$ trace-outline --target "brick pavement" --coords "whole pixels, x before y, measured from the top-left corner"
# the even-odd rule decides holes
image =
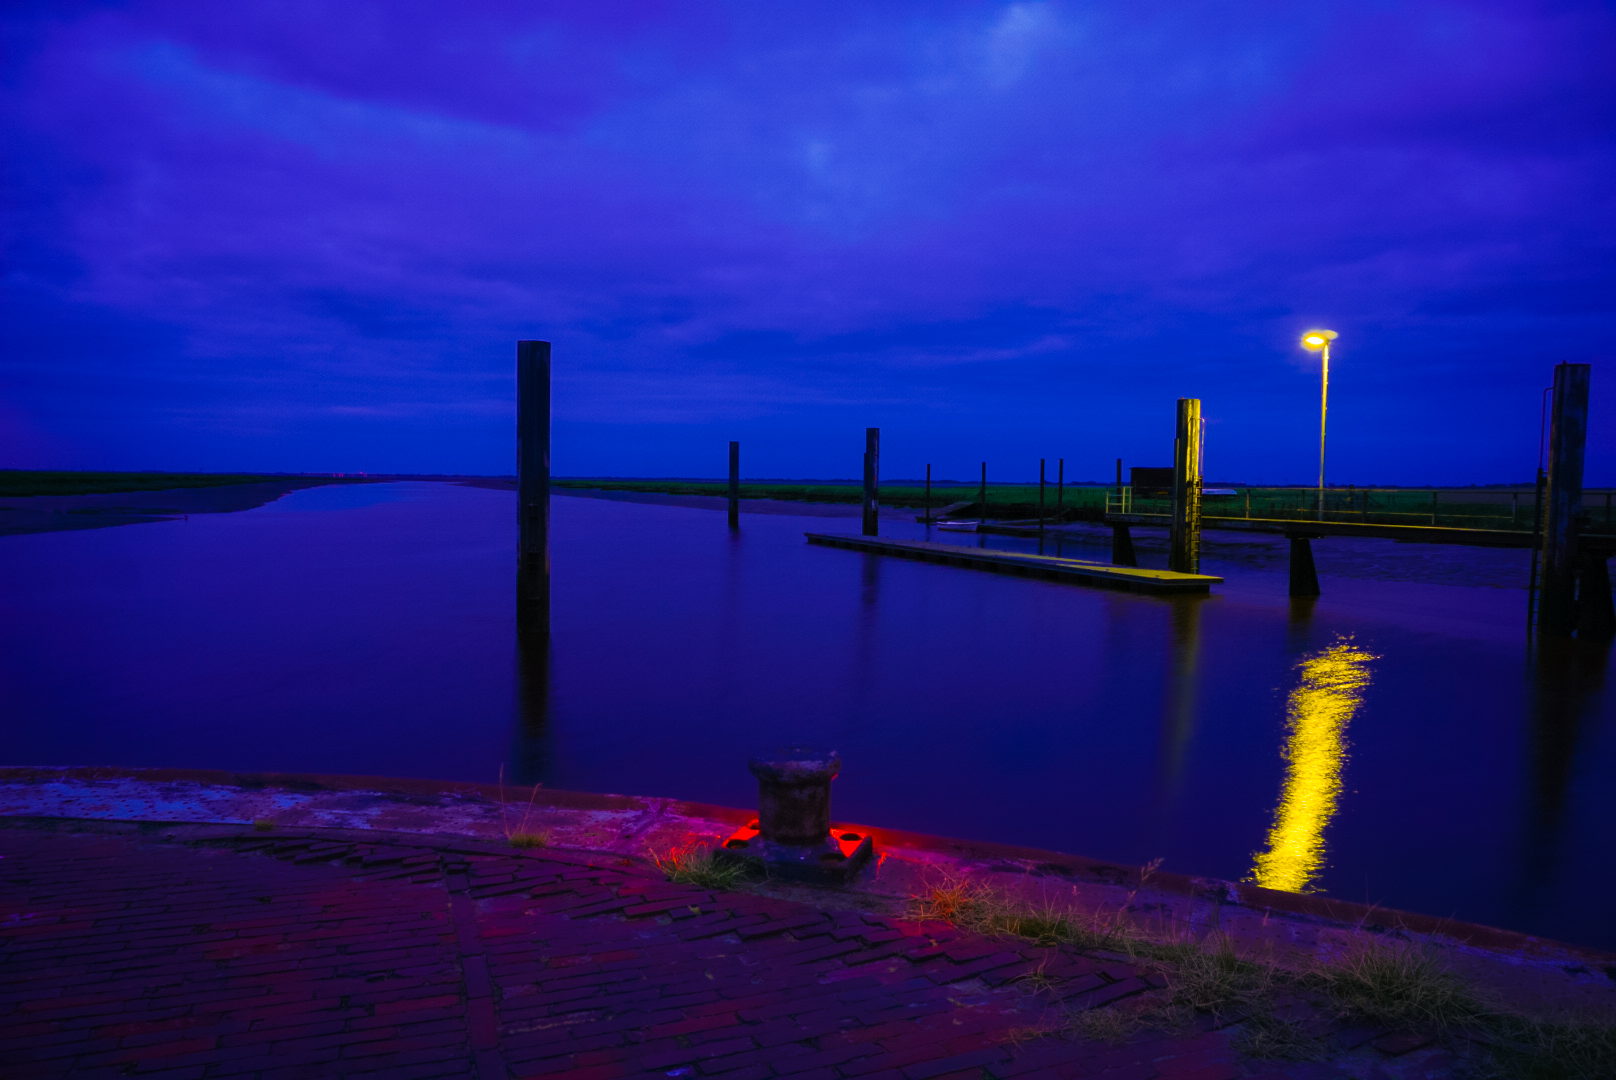
[[[691,1080],[1076,1077],[1183,1080],[1357,1075],[1327,1065],[1277,1067],[1238,1059],[1226,1031],[1206,1030],[1188,1038],[1149,1033],[1123,1045],[1020,1036],[1055,1007],[1100,1008],[1149,990],[1155,978],[1118,958],[977,937],[938,923],[916,924],[862,911],[830,910],[745,892],[717,894],[669,883],[645,864],[626,858],[549,850],[526,852],[451,837],[342,831],[12,820],[0,826],[0,1064],[3,1077],[323,1078],[330,1077],[604,1077],[650,1073]],[[1443,1057],[1403,1058],[1401,1075],[1445,1075]],[[1053,985],[1036,991],[1022,977],[1036,970]]]

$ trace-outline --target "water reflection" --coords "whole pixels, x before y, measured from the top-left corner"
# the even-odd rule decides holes
[[[514,766],[511,773],[513,781],[524,786],[551,782],[553,773],[550,724],[551,640],[547,621],[519,619],[517,623],[516,705],[517,709],[516,744],[513,748]]]
[[[1170,655],[1162,711],[1162,752],[1159,764],[1159,779],[1164,810],[1172,803],[1181,785],[1196,718],[1201,616],[1204,597],[1185,597],[1173,601]]]
[[[1569,800],[1574,772],[1590,727],[1597,722],[1598,706],[1602,698],[1611,642],[1544,636],[1534,643],[1529,678],[1532,694],[1531,776],[1520,869],[1511,906],[1511,917],[1525,921],[1535,916],[1550,885],[1556,880],[1564,854],[1566,806]]]
[[[1300,680],[1289,696],[1287,712],[1288,743],[1285,751],[1287,774],[1266,850],[1257,854],[1252,878],[1263,887],[1296,892],[1307,891],[1324,865],[1324,832],[1337,807],[1346,746],[1345,729],[1361,703],[1370,681],[1369,663],[1377,657],[1344,638],[1328,648],[1299,663]]]

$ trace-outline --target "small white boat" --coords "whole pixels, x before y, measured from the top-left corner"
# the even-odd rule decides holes
[[[980,522],[973,520],[945,520],[936,522],[936,526],[939,530],[969,532],[976,532]]]

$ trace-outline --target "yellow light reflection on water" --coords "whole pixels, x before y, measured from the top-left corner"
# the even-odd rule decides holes
[[[1286,779],[1268,838],[1268,849],[1257,854],[1252,877],[1263,887],[1296,892],[1306,891],[1321,869],[1325,855],[1324,832],[1336,809],[1346,748],[1345,729],[1361,703],[1370,681],[1369,663],[1377,657],[1345,639],[1299,663],[1300,681],[1289,697],[1287,715]]]

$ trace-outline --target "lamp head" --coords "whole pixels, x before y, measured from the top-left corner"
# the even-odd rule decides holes
[[[1325,348],[1329,343],[1337,338],[1338,334],[1332,330],[1322,329],[1315,329],[1305,333],[1300,341],[1303,346],[1311,350],[1319,350]]]

